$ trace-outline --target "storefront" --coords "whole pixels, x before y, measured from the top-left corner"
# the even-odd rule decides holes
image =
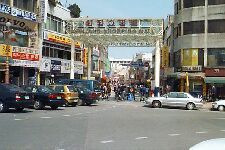
[[[10,61],[9,68],[10,78],[9,76],[10,83],[13,83],[17,85],[32,84],[36,84],[36,74],[39,63],[38,36],[38,24],[36,16],[38,16],[34,13],[30,12],[13,7],[4,4],[0,4],[1,5],[0,10],[0,31],[4,37],[0,37],[1,51],[4,52],[5,47],[11,47],[8,49],[11,54],[7,56]],[[5,76],[6,56],[2,53],[0,55],[1,59],[0,60],[0,68],[2,68],[0,79],[1,82],[5,82]],[[7,28],[6,23],[8,26]]]
[[[225,69],[223,68],[206,68],[205,71],[206,76],[204,80],[206,84],[206,87],[207,91],[206,89],[207,97],[210,101],[211,100],[213,99],[213,95],[215,95],[215,98],[218,99],[224,99],[225,97]]]

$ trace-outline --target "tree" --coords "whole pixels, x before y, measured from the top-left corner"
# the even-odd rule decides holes
[[[71,17],[74,18],[79,18],[80,16],[81,10],[79,6],[75,3],[75,4],[69,6],[68,8],[71,12],[69,13],[71,13]]]

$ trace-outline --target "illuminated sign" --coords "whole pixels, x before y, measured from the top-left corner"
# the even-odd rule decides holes
[[[187,72],[185,71],[189,71],[192,72],[190,71],[195,72],[201,72],[202,70],[202,66],[182,66],[182,71]]]
[[[71,43],[71,39],[67,37],[60,35],[59,35],[52,33],[47,33],[47,38],[48,40],[53,42],[65,44],[70,45]]]

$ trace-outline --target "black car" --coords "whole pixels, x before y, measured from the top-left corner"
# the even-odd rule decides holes
[[[78,105],[88,105],[88,106],[96,102],[96,100],[98,97],[98,95],[94,92],[84,87],[74,87],[78,89],[77,90],[79,94],[79,98]]]
[[[33,86],[24,86],[23,89],[28,92],[33,94],[34,98],[34,109],[38,109],[36,110],[42,109],[46,106],[50,106],[52,109],[56,109],[61,106],[65,104],[65,101],[60,93],[57,93],[53,90],[48,87],[47,87],[43,85],[38,85],[40,86],[35,85]]]
[[[15,85],[11,84],[6,84],[2,83],[1,85],[0,83],[0,112],[5,112],[10,108],[15,108],[17,112],[18,111],[22,111],[25,108],[30,106],[30,105],[34,104],[33,96],[30,94],[29,94],[21,88]]]

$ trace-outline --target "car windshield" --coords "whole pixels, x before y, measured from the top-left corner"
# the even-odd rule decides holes
[[[21,88],[15,85],[11,84],[4,84],[4,87],[10,90],[10,91],[14,91],[15,92],[16,91],[21,92],[25,92],[24,89]]]
[[[77,92],[77,88],[71,85],[72,86],[67,86],[67,88],[68,88],[70,92]]]
[[[39,92],[48,93],[54,92],[51,88],[44,86],[38,86],[38,90]]]

